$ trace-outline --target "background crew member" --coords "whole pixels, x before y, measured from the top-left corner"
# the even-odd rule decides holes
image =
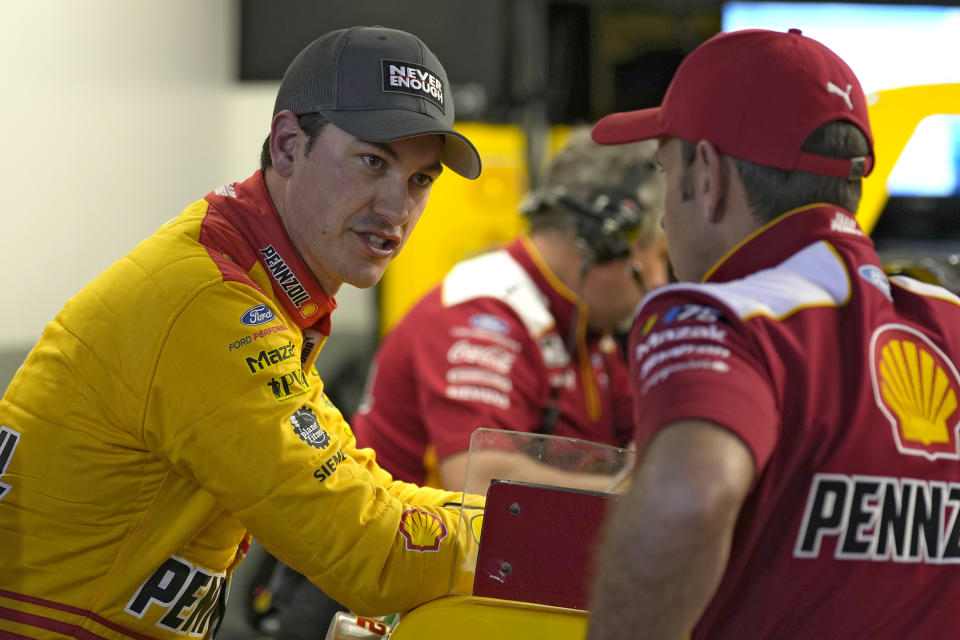
[[[573,437],[623,447],[632,439],[632,400],[622,353],[611,333],[629,320],[644,291],[667,282],[659,222],[662,206],[662,182],[653,160],[655,145],[649,142],[615,149],[594,144],[586,127],[572,131],[568,142],[548,167],[541,187],[523,204],[530,231],[507,246],[457,264],[436,288],[426,294],[386,336],[376,355],[368,382],[368,391],[352,422],[359,443],[376,449],[379,462],[397,478],[447,488],[462,488],[471,434],[479,426]]]

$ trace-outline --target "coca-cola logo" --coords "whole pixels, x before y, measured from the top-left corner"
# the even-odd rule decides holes
[[[462,339],[455,342],[449,349],[447,353],[447,361],[451,364],[475,364],[497,372],[503,374],[509,373],[516,358],[514,354],[499,346],[478,345],[467,340]]]
[[[241,317],[241,323],[248,326],[254,326],[266,323],[276,318],[275,314],[266,304],[261,304],[248,309]]]

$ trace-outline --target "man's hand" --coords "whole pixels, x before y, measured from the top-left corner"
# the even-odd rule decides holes
[[[754,474],[753,456],[741,440],[721,426],[702,420],[687,420],[670,424],[656,435],[643,455],[632,487],[622,499],[608,526],[594,588],[589,640],[608,640],[638,636],[653,639],[683,639],[690,633],[712,597],[723,575],[739,510],[752,485]]]

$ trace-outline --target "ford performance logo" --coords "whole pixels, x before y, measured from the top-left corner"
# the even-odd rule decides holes
[[[266,304],[260,304],[249,309],[242,315],[241,320],[242,324],[249,326],[254,326],[266,323],[276,318],[275,314]]]

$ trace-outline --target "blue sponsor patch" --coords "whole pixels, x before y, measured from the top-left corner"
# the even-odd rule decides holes
[[[248,309],[241,317],[241,323],[247,326],[254,326],[266,323],[276,318],[275,314],[266,304],[261,304]]]
[[[473,327],[487,330],[501,334],[508,334],[510,329],[509,326],[503,319],[491,314],[475,314],[469,318],[468,322]]]
[[[892,296],[889,281],[881,268],[875,265],[869,264],[858,266],[857,271],[859,276],[882,292],[888,299],[892,300]]]
[[[717,322],[723,315],[720,310],[712,307],[696,304],[683,304],[671,308],[663,315],[662,324],[668,324],[692,319],[700,322],[709,323]]]

